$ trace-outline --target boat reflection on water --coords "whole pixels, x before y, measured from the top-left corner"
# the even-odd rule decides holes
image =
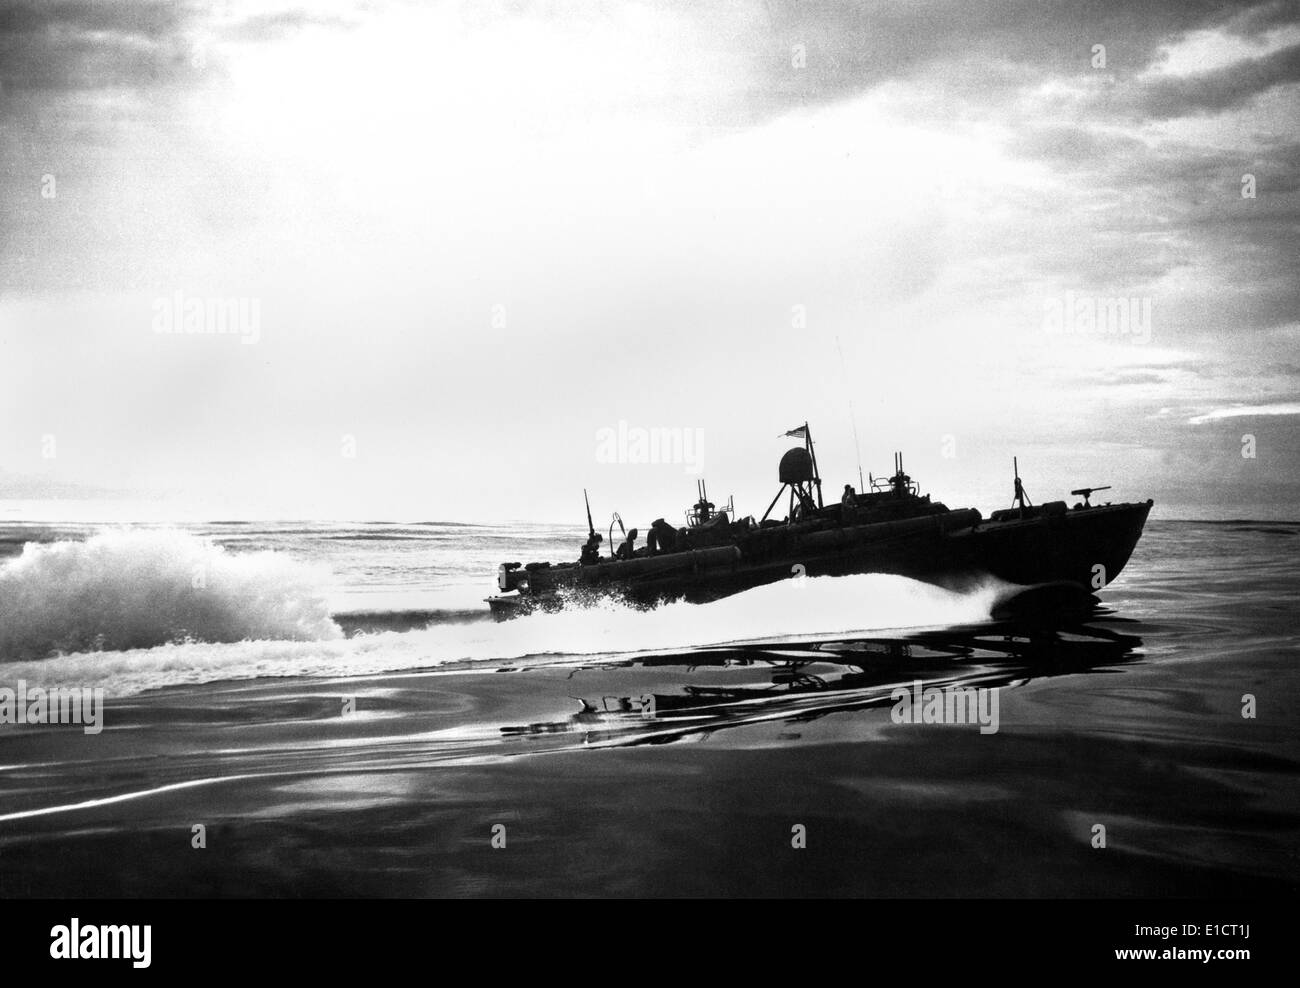
[[[598,693],[575,690],[571,695],[581,709],[562,720],[501,727],[503,739],[549,738],[595,746],[625,746],[702,740],[720,731],[768,722],[801,724],[834,714],[894,706],[898,689],[999,688],[1015,688],[1035,679],[1105,671],[1137,660],[1142,639],[1121,630],[1127,622],[1103,617],[1087,624],[1056,628],[995,623],[919,631],[898,636],[769,642],[707,648],[585,665],[572,671],[570,682],[599,689]]]

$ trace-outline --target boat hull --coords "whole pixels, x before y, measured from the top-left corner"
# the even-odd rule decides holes
[[[593,565],[548,566],[529,571],[527,590],[487,599],[493,614],[501,620],[540,609],[557,609],[574,596],[613,594],[633,604],[650,605],[677,599],[703,603],[783,579],[873,573],[897,574],[950,587],[960,587],[990,576],[1015,584],[1071,583],[1092,592],[1111,582],[1125,567],[1146,523],[1152,502],[1055,511],[1031,509],[1023,513],[1004,512],[986,521],[974,510],[945,511],[911,519],[806,530],[793,526],[765,530],[753,539],[738,544]]]

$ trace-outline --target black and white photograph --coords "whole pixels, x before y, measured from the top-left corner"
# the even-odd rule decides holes
[[[1292,906],[1300,886],[1300,4],[1278,0],[0,0],[0,908],[33,930],[6,939],[5,955],[72,971],[193,971],[164,927],[200,910],[233,941],[303,910],[350,916],[429,900],[858,899],[864,918],[945,900],[973,923],[1085,908],[1056,964],[1249,972],[1256,930],[1229,903]]]

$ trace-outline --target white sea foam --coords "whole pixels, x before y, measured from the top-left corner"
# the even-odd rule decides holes
[[[156,687],[228,679],[303,675],[342,676],[439,666],[463,661],[497,664],[538,656],[581,656],[683,649],[741,641],[817,636],[970,623],[986,620],[1001,590],[992,583],[961,594],[893,575],[868,574],[844,577],[793,579],[747,591],[707,605],[678,603],[643,612],[610,601],[554,613],[540,613],[501,623],[442,624],[415,631],[374,633],[340,640],[326,618],[301,625],[291,620],[275,626],[279,631],[301,628],[317,633],[317,641],[252,640],[223,643],[188,641],[115,652],[85,652],[36,661],[5,663],[4,675],[43,685],[102,685],[115,697]],[[291,614],[303,610],[284,603]],[[279,639],[311,636],[280,634]]]

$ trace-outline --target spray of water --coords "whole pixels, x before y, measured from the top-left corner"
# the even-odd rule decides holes
[[[248,639],[277,640],[326,640],[342,636],[331,617],[322,590],[329,576],[318,568],[275,553],[232,554],[206,540],[175,530],[128,529],[103,532],[86,540],[26,545],[22,555],[0,566],[0,660],[37,659],[61,653],[145,648],[178,641],[236,642]]]
[[[896,576],[879,574],[785,580],[704,605],[677,603],[642,611],[607,599],[553,613],[538,613],[507,622],[439,624],[416,630],[379,632],[344,638],[324,605],[328,573],[274,553],[232,554],[190,535],[172,531],[121,531],[101,534],[84,542],[29,546],[22,556],[0,568],[0,649],[5,677],[43,685],[102,686],[118,697],[161,686],[274,676],[349,676],[466,662],[496,665],[567,656],[591,656],[693,648],[742,641],[819,636],[986,621],[1003,588],[992,583],[959,593]]]

